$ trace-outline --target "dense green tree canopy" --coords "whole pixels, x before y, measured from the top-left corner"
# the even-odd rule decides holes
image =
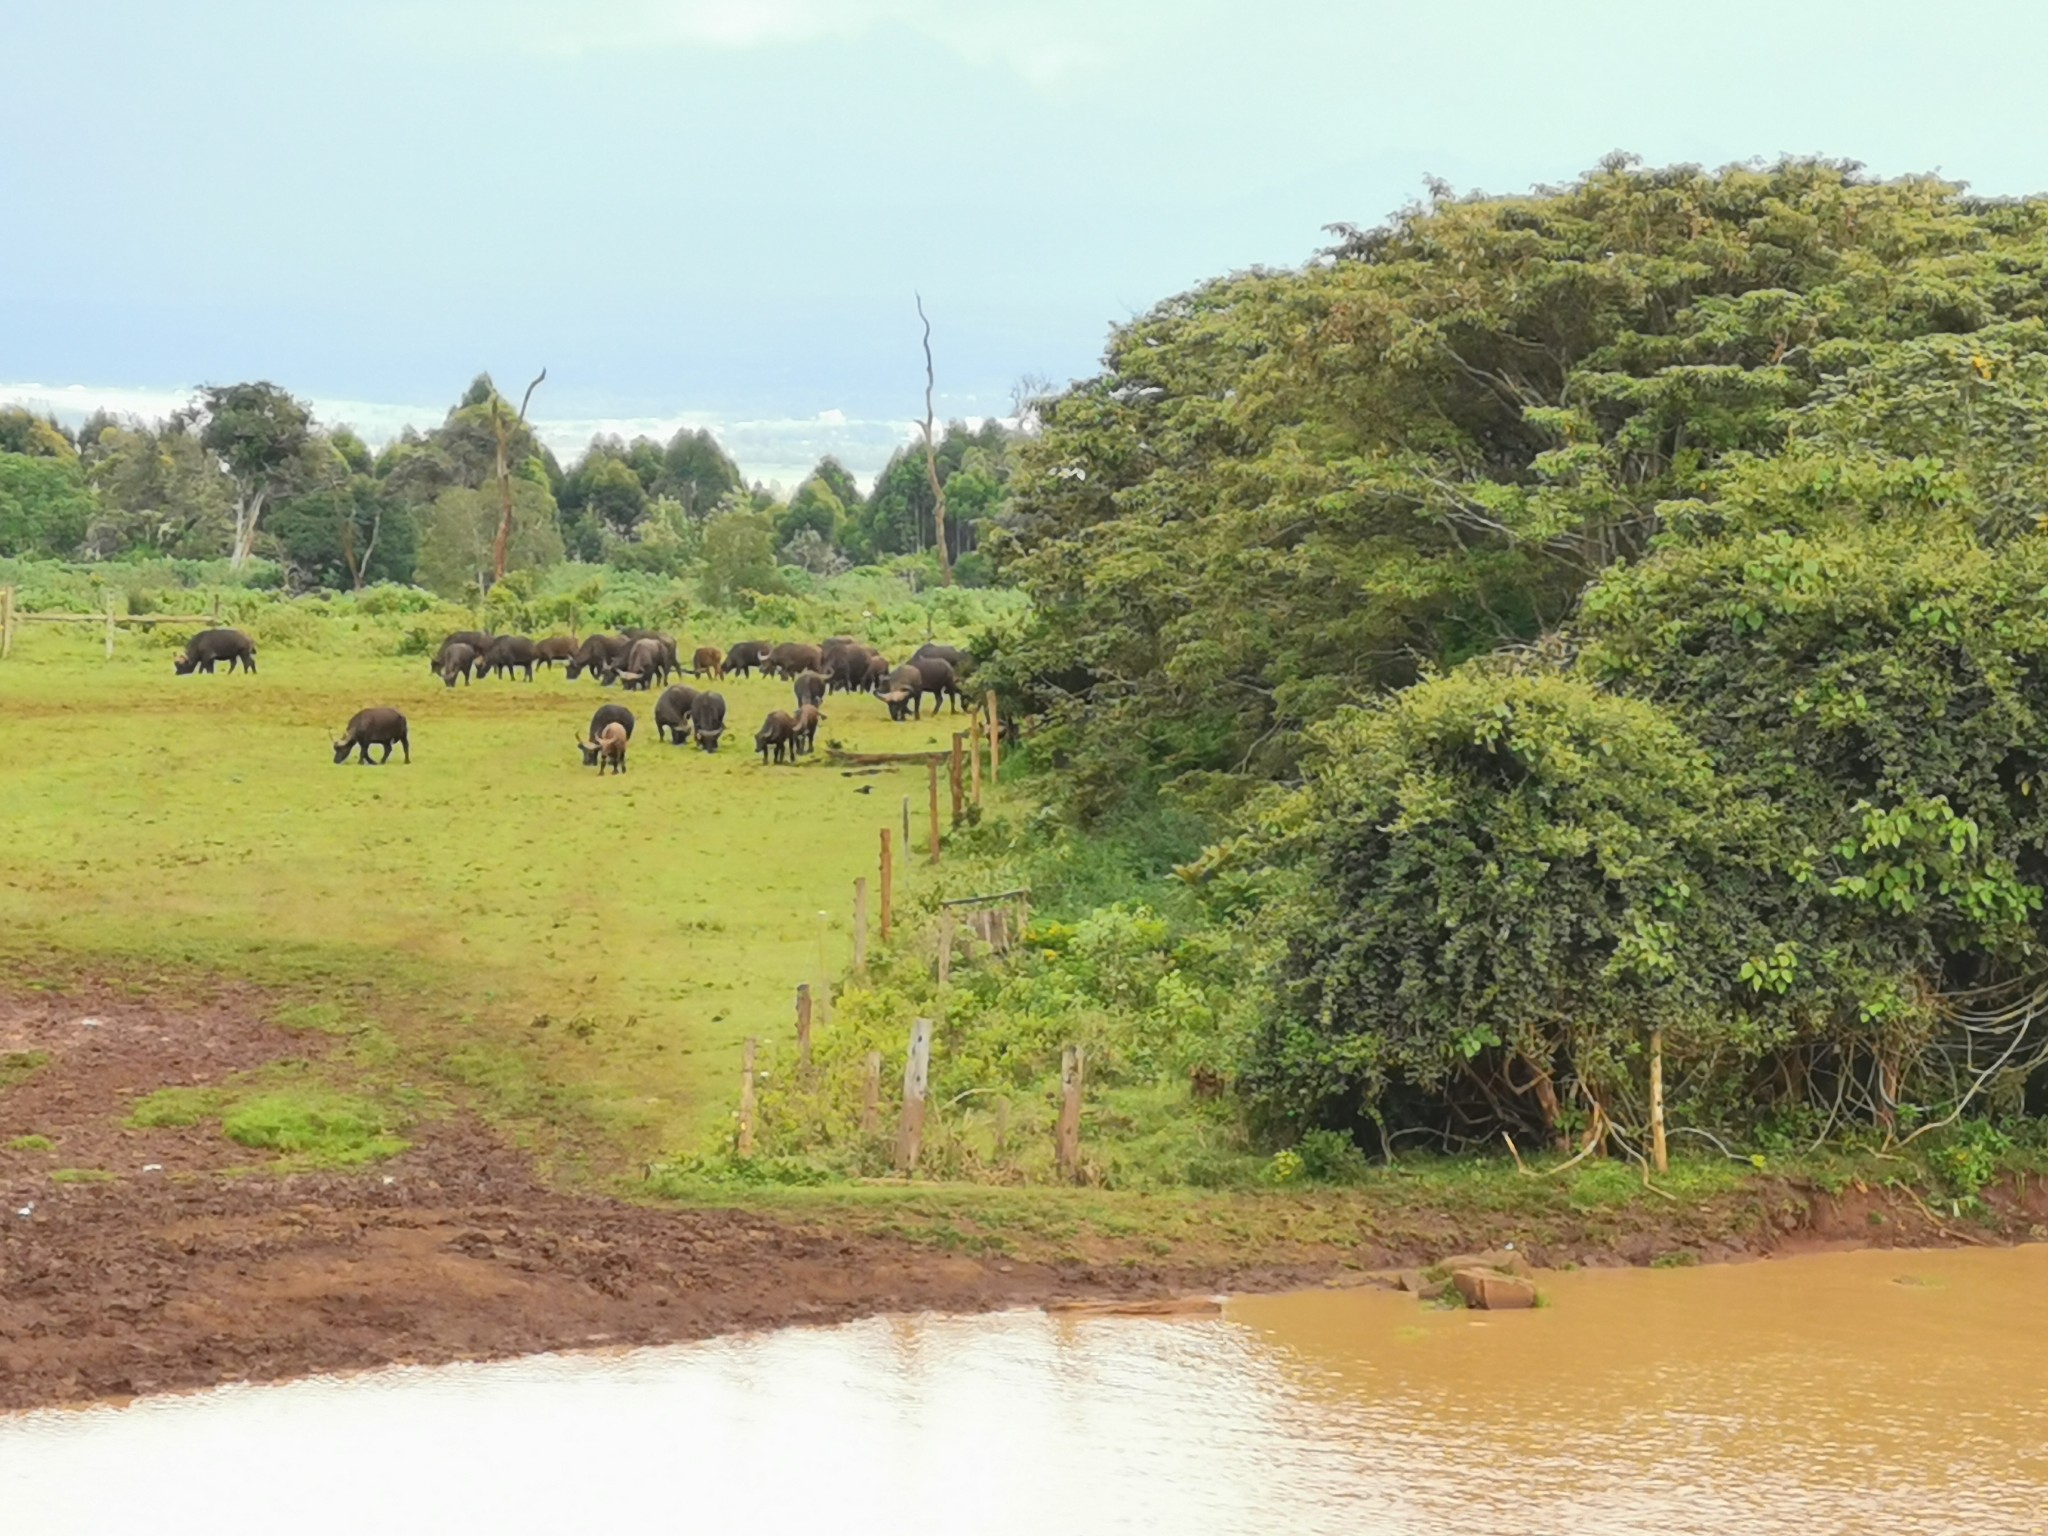
[[[82,543],[97,507],[76,457],[0,452],[0,556],[67,556]]]
[[[1004,561],[1037,599],[1042,633],[1031,654],[1051,702],[1082,688],[1066,718],[1115,764],[1101,782],[1126,785],[1195,772],[1289,772],[1307,723],[1441,666],[1564,623],[1585,584],[1613,561],[1639,557],[1664,525],[1664,503],[1706,497],[1733,459],[1780,450],[1797,410],[1911,339],[2035,318],[2047,304],[2048,204],[1983,205],[1932,179],[1875,184],[1829,162],[1793,162],[1766,169],[1643,171],[1615,162],[1571,186],[1525,197],[1435,201],[1372,231],[1343,230],[1328,257],[1297,271],[1243,273],[1170,300],[1114,333],[1103,373],[1047,403],[1013,484]]]

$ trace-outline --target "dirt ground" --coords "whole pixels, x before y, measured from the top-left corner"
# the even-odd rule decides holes
[[[1137,1244],[1048,1259],[961,1256],[876,1231],[830,1231],[759,1213],[653,1207],[547,1188],[520,1154],[474,1123],[446,1120],[417,1129],[412,1151],[363,1170],[283,1175],[245,1170],[256,1157],[209,1126],[139,1130],[123,1126],[132,1099],[164,1085],[197,1084],[307,1050],[307,1040],[265,1022],[258,999],[230,994],[204,1011],[160,1012],[146,1004],[78,994],[0,998],[0,1053],[44,1052],[48,1060],[11,1083],[0,1075],[0,1411],[410,1362],[489,1358],[578,1347],[663,1343],[794,1323],[822,1323],[887,1312],[950,1311],[1305,1285],[1442,1256],[1454,1231],[1482,1243],[1492,1235],[1443,1212],[1373,1226],[1354,1247],[1153,1256]],[[1682,1235],[1702,1257],[1735,1257],[1779,1246],[1872,1241],[1861,1206],[1829,1201],[1747,1238],[1696,1228]],[[1549,1254],[1525,1244],[1532,1259],[1646,1263],[1660,1242],[1653,1233],[1550,1234]],[[1953,1235],[1909,1212],[1885,1225],[1884,1242],[1944,1241]],[[111,1180],[56,1182],[57,1168],[104,1170]],[[28,1133],[51,1138],[53,1151],[9,1148]]]

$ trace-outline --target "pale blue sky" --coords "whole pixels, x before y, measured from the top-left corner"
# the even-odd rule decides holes
[[[1006,414],[1017,377],[1090,372],[1109,324],[1213,273],[1307,258],[1331,221],[1375,222],[1435,176],[1499,192],[1572,177],[1610,149],[1711,164],[1790,151],[1852,156],[1885,174],[1936,169],[1996,195],[2048,189],[2037,75],[2048,52],[2048,6],[1975,0],[1926,5],[1587,0],[1451,3],[991,0],[294,0],[0,0],[0,394],[151,407],[199,381],[268,376],[380,435],[408,414],[432,420],[480,367],[509,382],[549,366],[536,414],[558,443],[604,423],[714,423],[753,474],[789,477],[825,447],[871,472],[922,404],[912,288],[934,313],[945,413]]]

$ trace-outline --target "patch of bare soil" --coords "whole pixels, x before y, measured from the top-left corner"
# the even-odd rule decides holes
[[[1077,1300],[1164,1298],[1217,1289],[1276,1289],[1323,1282],[1498,1242],[1506,1222],[1479,1213],[1414,1212],[1361,1227],[1355,1247],[1305,1246],[1282,1253],[1183,1253],[1168,1261],[1099,1243],[1057,1260],[948,1255],[886,1233],[830,1231],[751,1212],[648,1207],[545,1187],[524,1157],[472,1122],[429,1124],[406,1155],[363,1171],[272,1176],[223,1173],[250,1158],[210,1127],[134,1130],[122,1124],[135,1097],[163,1086],[213,1084],[234,1071],[308,1052],[308,1039],[266,1023],[258,998],[230,994],[203,1011],[76,995],[0,1000],[0,1053],[43,1053],[43,1064],[0,1081],[0,1411],[408,1362],[489,1358],[569,1348],[664,1343],[787,1324],[831,1322],[884,1312],[966,1311]],[[1941,1222],[1889,1204],[1881,1229],[1856,1202],[1782,1211],[1745,1224],[1676,1211],[1667,1225],[1520,1234],[1535,1262],[1646,1262],[1680,1244],[1703,1259],[1741,1257],[1790,1241],[1911,1243],[1943,1240]],[[110,1181],[53,1182],[58,1167],[105,1170]],[[29,1135],[49,1138],[50,1151],[8,1146]]]

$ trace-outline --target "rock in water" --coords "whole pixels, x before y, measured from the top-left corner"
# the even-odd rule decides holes
[[[1469,1307],[1485,1310],[1533,1309],[1537,1300],[1536,1286],[1530,1280],[1488,1269],[1465,1268],[1453,1272],[1452,1282]]]

